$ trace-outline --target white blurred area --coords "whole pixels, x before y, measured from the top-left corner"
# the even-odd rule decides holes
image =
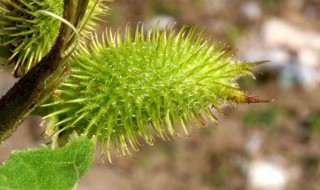
[[[270,162],[261,160],[257,160],[252,162],[251,162],[248,169],[248,189],[253,190],[283,190],[285,189],[288,182],[288,174],[286,170],[280,165]]]
[[[145,32],[149,30],[147,29],[159,29],[161,31],[165,30],[169,30],[173,29],[176,22],[176,20],[172,17],[168,15],[158,15],[158,16],[148,19],[143,22],[144,23],[143,27]]]
[[[246,143],[244,149],[247,153],[249,155],[249,159],[243,165],[247,178],[247,190],[286,190],[289,184],[299,177],[300,171],[294,167],[289,165],[286,159],[280,155],[276,154],[270,155],[266,155],[262,153],[262,146],[266,143],[263,136],[260,132],[255,132],[248,138]]]
[[[250,61],[259,60],[267,60],[271,61],[256,68],[262,72],[275,71],[279,72],[278,81],[279,87],[290,88],[296,85],[302,86],[306,90],[311,90],[319,86],[320,82],[320,32],[303,26],[299,26],[284,19],[275,17],[265,20],[258,32],[249,34],[242,39],[239,47],[241,56],[246,60]]]

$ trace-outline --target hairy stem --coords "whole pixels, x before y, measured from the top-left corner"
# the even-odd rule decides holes
[[[0,100],[0,144],[12,134],[20,123],[49,95],[50,95],[68,73],[69,68],[67,64],[62,64],[62,53],[65,42],[66,25],[62,23],[60,29],[59,35],[54,45],[49,53],[33,68],[10,89]],[[65,3],[64,12],[64,18],[66,14],[66,7],[69,3]]]

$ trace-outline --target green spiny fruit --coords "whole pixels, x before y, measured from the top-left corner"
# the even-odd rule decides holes
[[[5,45],[10,45],[12,48],[12,54],[9,60],[15,63],[14,74],[18,77],[23,75],[42,59],[43,56],[49,52],[54,43],[57,36],[58,36],[60,25],[60,21],[47,15],[44,15],[36,11],[45,10],[61,16],[63,11],[63,0],[57,0],[2,0],[0,3],[0,44]]]
[[[63,0],[4,0],[0,2],[0,45],[9,45],[12,50],[12,56],[9,58],[10,62],[15,64],[14,71],[14,75],[17,77],[21,77],[26,73],[48,53],[55,42],[55,40],[59,33],[60,25],[60,20],[37,11],[44,10],[59,16],[62,16],[63,10]],[[106,2],[102,0],[90,0],[83,20],[86,23],[79,24],[83,30],[83,35],[87,35],[96,25],[96,20],[99,20],[99,16],[104,15],[108,9],[104,3]]]
[[[47,130],[47,135],[54,135],[54,139],[73,132],[87,135],[88,137],[95,136],[101,141],[103,149],[107,148],[110,157],[109,149],[113,147],[121,154],[130,153],[129,146],[136,150],[140,144],[138,138],[142,137],[146,143],[153,144],[155,140],[155,135],[165,139],[176,136],[181,130],[188,134],[188,130],[191,126],[190,122],[201,125],[205,125],[205,117],[216,122],[216,118],[212,113],[211,107],[219,110],[219,105],[227,103],[248,103],[262,101],[248,96],[238,88],[236,79],[244,75],[252,75],[249,68],[259,63],[245,63],[232,60],[232,56],[228,52],[228,48],[220,44],[212,44],[200,34],[196,34],[194,30],[188,31],[184,28],[178,33],[172,30],[168,32],[150,31],[144,36],[144,32],[138,28],[135,35],[131,36],[128,27],[125,38],[121,38],[119,33],[112,34],[111,30],[107,30],[101,41],[97,36],[92,37],[91,43],[80,46],[71,61],[72,69],[72,74],[55,93],[56,101],[42,105],[54,111],[43,118],[50,121]]]
[[[99,26],[98,22],[103,22],[102,17],[107,15],[109,13],[109,9],[107,5],[105,4],[108,2],[110,2],[110,0],[90,0],[88,4],[88,7],[85,15],[83,21],[84,19],[83,25],[82,23],[81,28],[80,30],[81,34],[87,37],[90,37],[90,33],[93,31],[95,31],[100,25]]]

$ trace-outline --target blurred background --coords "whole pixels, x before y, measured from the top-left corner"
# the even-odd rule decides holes
[[[244,61],[253,61],[268,60],[271,61],[253,69],[257,80],[246,78],[239,79],[240,86],[247,91],[264,99],[275,99],[273,103],[253,104],[246,104],[223,108],[227,115],[218,114],[219,126],[211,124],[205,129],[195,129],[190,137],[183,137],[167,142],[159,141],[152,147],[144,145],[139,152],[134,152],[132,157],[113,157],[113,164],[102,162],[98,150],[93,167],[86,176],[81,179],[77,189],[82,190],[129,190],[133,189],[150,190],[261,190],[318,190],[320,186],[320,40],[320,0],[149,0],[117,0],[109,4],[111,9],[106,27],[110,26],[114,29],[124,30],[128,21],[133,28],[140,22],[152,25],[160,21],[160,26],[175,23],[174,27],[178,29],[184,25],[195,26],[211,36],[213,41],[218,41],[228,44],[237,51],[236,59]],[[31,117],[18,128],[12,137],[0,146],[0,161],[7,159],[12,149],[22,149],[35,147],[45,142],[40,136],[44,129],[39,127],[39,118]],[[0,97],[4,94],[16,80],[10,77],[9,69],[0,74]]]

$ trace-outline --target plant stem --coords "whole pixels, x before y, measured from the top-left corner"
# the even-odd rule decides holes
[[[60,31],[55,43],[50,52],[33,68],[10,89],[0,100],[0,144],[11,135],[13,131],[15,131],[17,127],[40,103],[58,87],[60,82],[62,82],[64,77],[68,73],[69,67],[67,64],[62,64],[62,54],[63,48],[61,48],[65,42],[65,37],[66,25],[62,23],[60,27]],[[66,5],[65,5],[63,14],[66,15]]]

